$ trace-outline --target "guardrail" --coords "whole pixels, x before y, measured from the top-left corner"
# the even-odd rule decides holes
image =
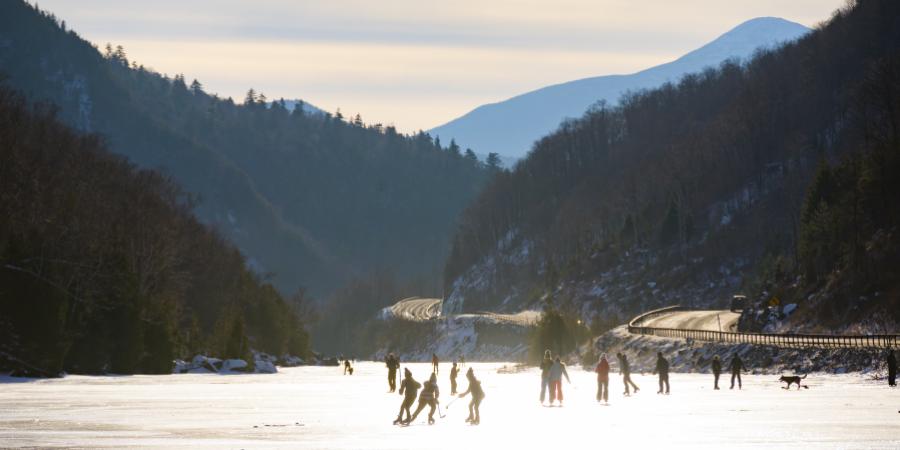
[[[660,337],[692,339],[702,341],[729,343],[743,343],[784,347],[856,348],[900,348],[900,335],[838,335],[750,333],[666,328],[648,327],[642,326],[643,322],[650,318],[674,312],[690,310],[680,305],[676,305],[647,312],[640,315],[631,320],[628,325],[628,331],[633,334],[658,336]]]

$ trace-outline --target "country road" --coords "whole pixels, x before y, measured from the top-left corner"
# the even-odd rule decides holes
[[[440,317],[442,300],[434,298],[411,297],[399,301],[386,309],[389,314],[397,318],[413,321],[427,321]],[[478,312],[453,315],[457,319],[467,319],[528,326],[532,325],[540,319],[540,311],[522,311],[515,314],[506,314],[487,312]]]
[[[738,319],[741,313],[735,313],[728,310],[696,310],[694,311],[677,311],[650,318],[642,322],[640,325],[646,327],[701,330],[716,331],[720,331],[719,325],[721,322],[721,331],[736,331]]]

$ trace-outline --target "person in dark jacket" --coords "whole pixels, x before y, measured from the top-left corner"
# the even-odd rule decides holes
[[[712,360],[711,367],[714,377],[714,390],[719,390],[718,384],[722,368],[720,359],[718,355],[715,355]]]
[[[890,387],[896,386],[897,366],[897,360],[895,355],[894,350],[889,350],[887,358],[888,376],[888,382]]]
[[[730,389],[734,388],[735,379],[737,379],[738,387],[740,389],[742,389],[741,373],[745,368],[741,359],[740,359],[739,355],[735,354],[731,361],[730,365],[731,377],[731,385]]]
[[[439,394],[439,388],[437,382],[437,374],[432,373],[429,381],[425,382],[419,397],[419,402],[416,410],[411,417],[403,423],[408,424],[415,420],[426,405],[430,407],[428,418],[429,425],[435,422],[433,416],[438,402]]]
[[[394,355],[393,353],[389,353],[386,359],[386,365],[388,369],[388,373],[389,391],[392,393],[396,391],[396,376],[397,372],[400,367],[399,358]]]
[[[437,374],[438,372],[439,374],[439,360],[435,352],[432,355],[432,363],[433,373]]]
[[[669,384],[669,364],[667,360],[663,357],[662,352],[658,352],[655,372],[657,372],[659,377],[659,389],[658,394],[669,394],[670,387]],[[665,385],[665,390],[662,389]]]
[[[466,374],[466,377],[468,381],[468,386],[467,390],[459,395],[460,399],[471,393],[472,399],[469,404],[469,415],[465,422],[475,425],[480,424],[480,404],[484,398],[485,394],[481,386],[481,382],[475,378],[473,370],[470,366]]]
[[[404,379],[401,383],[399,394],[404,395],[404,399],[401,405],[400,410],[394,424],[398,424],[403,423],[402,417],[405,410],[408,421],[411,417],[410,408],[416,400],[418,390],[421,386],[413,377],[411,372],[408,368],[404,370]]]
[[[344,375],[348,375],[346,374],[352,375],[353,373],[353,368],[349,359],[345,359],[344,362]]]
[[[629,386],[630,384],[634,389],[635,393],[639,392],[639,387],[631,380],[630,375],[630,366],[628,361],[627,356],[622,353],[618,353],[617,357],[619,361],[620,372],[623,378],[623,382],[625,386],[625,390],[624,395],[630,395]]]
[[[543,358],[540,365],[541,373],[541,386],[540,401],[542,405],[545,400],[545,396],[547,391],[549,387],[549,371],[553,363],[551,355],[551,351],[549,349],[545,350]]]
[[[458,374],[459,370],[455,361],[452,365],[450,373],[451,392],[450,395],[457,395],[457,381],[456,381]]]
[[[609,373],[610,367],[605,352],[600,357],[599,361],[595,369],[597,376],[598,389],[596,398],[598,402],[601,401],[608,402],[609,386]]]

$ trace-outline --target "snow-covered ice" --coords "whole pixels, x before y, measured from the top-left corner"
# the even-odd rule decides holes
[[[401,401],[400,395],[386,393],[386,371],[382,363],[357,363],[354,376],[343,376],[340,367],[309,367],[283,368],[279,373],[238,375],[194,374],[151,376],[70,376],[63,379],[31,380],[0,379],[0,447],[138,447],[291,448],[340,449],[381,448],[675,448],[900,448],[900,391],[862,375],[811,375],[805,381],[810,389],[785,391],[772,375],[744,375],[744,390],[727,390],[727,376],[721,377],[725,389],[713,392],[710,374],[672,374],[672,395],[656,395],[656,378],[648,374],[633,376],[642,389],[638,395],[622,397],[620,377],[613,376],[610,406],[595,403],[595,374],[571,367],[572,385],[565,385],[565,408],[547,408],[538,405],[539,374],[534,370],[508,374],[496,371],[501,364],[470,364],[482,380],[487,395],[482,405],[482,425],[465,425],[467,397],[449,404],[449,365],[442,365],[439,379],[445,418],[428,427],[424,413],[412,426],[403,428],[391,425]],[[421,382],[430,371],[428,364],[408,364]],[[460,376],[460,388],[465,389],[465,378]]]

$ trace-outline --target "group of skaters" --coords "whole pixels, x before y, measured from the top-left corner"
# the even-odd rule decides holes
[[[422,384],[415,380],[409,368],[404,368],[404,378],[400,385],[399,393],[403,398],[397,418],[392,422],[396,425],[408,425],[416,419],[426,406],[430,408],[428,415],[428,425],[435,424],[434,414],[436,410],[440,415],[440,390],[438,384],[439,361],[436,354],[432,354],[432,372],[428,380]],[[476,377],[471,367],[467,370],[465,375],[468,382],[468,387],[463,393],[457,393],[457,378],[461,367],[464,363],[464,359],[460,356],[460,363],[453,362],[450,373],[451,396],[462,398],[471,395],[471,399],[468,406],[469,412],[466,422],[475,425],[480,424],[480,405],[485,396],[481,383]],[[400,366],[399,358],[391,352],[384,360],[388,369],[389,392],[393,393],[396,389],[396,373]],[[418,404],[415,411],[411,413],[411,408],[417,397],[418,392]]]

